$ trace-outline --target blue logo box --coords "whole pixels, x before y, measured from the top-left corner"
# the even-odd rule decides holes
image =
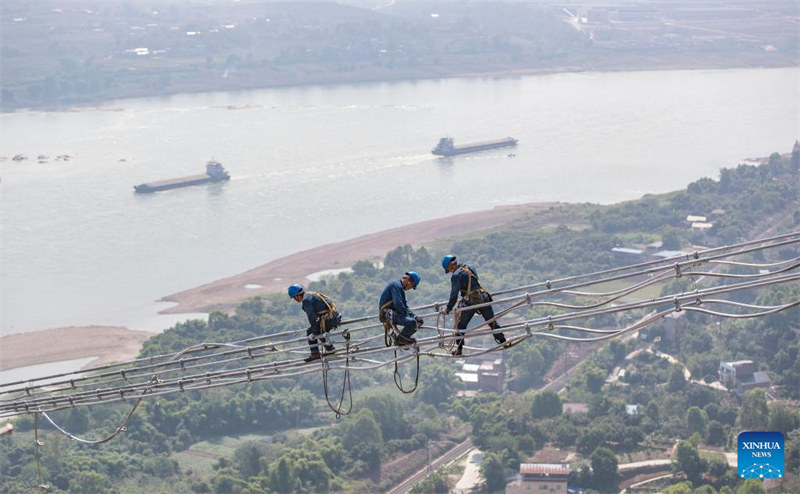
[[[758,479],[779,478],[783,476],[785,467],[784,444],[784,435],[779,432],[772,432],[756,431],[754,432],[741,432],[738,437],[738,473],[740,477],[745,479],[754,478]]]

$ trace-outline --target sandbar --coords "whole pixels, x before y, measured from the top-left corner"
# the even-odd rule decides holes
[[[278,259],[245,272],[164,297],[162,300],[178,304],[162,312],[169,313],[207,313],[213,310],[233,311],[238,303],[253,296],[283,290],[289,283],[311,281],[306,277],[322,272],[347,268],[357,261],[379,258],[398,246],[409,244],[416,247],[435,241],[455,238],[517,223],[548,223],[564,217],[566,203],[531,203],[496,207],[492,209],[456,215],[395,228],[317,247]],[[145,341],[155,333],[120,327],[94,326],[77,327],[73,326],[0,336],[0,371],[33,365],[90,357],[99,357],[86,366],[91,367],[135,359]]]

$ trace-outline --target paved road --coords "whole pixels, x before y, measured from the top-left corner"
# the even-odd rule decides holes
[[[456,484],[454,489],[452,492],[455,494],[466,494],[471,493],[473,488],[479,484],[481,479],[480,470],[480,465],[484,458],[484,454],[479,449],[475,448],[469,451],[467,461],[463,475]]]

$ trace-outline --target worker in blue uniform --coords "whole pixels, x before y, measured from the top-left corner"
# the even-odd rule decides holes
[[[409,307],[404,292],[412,289],[416,290],[420,280],[419,274],[414,271],[409,271],[399,280],[390,281],[381,293],[379,301],[379,319],[385,323],[389,310],[391,321],[398,327],[402,327],[401,333],[395,337],[397,346],[412,345],[417,342],[412,336],[423,323],[423,319],[415,315]]]
[[[318,339],[324,343],[326,354],[335,353],[335,347],[328,340],[324,334],[337,327],[341,322],[341,316],[334,303],[329,297],[317,292],[305,291],[303,285],[294,284],[288,287],[289,297],[302,304],[302,310],[306,313],[310,326],[307,331],[310,350],[310,355],[303,360],[307,363],[321,358]]]
[[[442,263],[445,273],[451,273],[451,290],[449,299],[444,313],[448,315],[456,305],[459,295],[463,296],[459,307],[468,307],[474,305],[483,304],[492,301],[491,295],[479,284],[477,272],[473,266],[466,264],[459,264],[455,255],[450,254],[443,256]],[[462,309],[457,318],[457,328],[456,349],[451,353],[456,356],[462,354],[465,330],[475,313],[479,313],[488,324],[493,331],[494,340],[499,344],[506,344],[504,333],[497,331],[501,326],[494,320],[495,316],[491,305],[474,309]]]

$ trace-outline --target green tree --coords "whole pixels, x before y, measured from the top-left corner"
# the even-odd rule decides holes
[[[797,429],[800,424],[800,419],[796,410],[783,406],[775,406],[769,410],[769,421],[768,430],[782,432],[785,436],[791,431]]]
[[[247,441],[238,447],[234,452],[233,463],[237,469],[245,479],[258,475],[262,468],[261,459],[266,453],[266,446],[255,441]]]
[[[767,494],[767,490],[763,487],[763,481],[759,479],[746,479],[739,487],[736,492],[739,494]]]
[[[451,368],[439,362],[434,361],[430,365],[426,365],[421,371],[421,386],[418,394],[420,399],[425,403],[437,406],[448,400],[459,386],[457,378],[453,373]]]
[[[747,392],[744,396],[742,406],[739,417],[741,427],[746,430],[765,430],[768,424],[769,416],[769,410],[766,399],[766,394],[763,389],[757,388]]]
[[[384,440],[407,438],[410,434],[410,425],[405,416],[402,402],[393,394],[385,393],[373,393],[368,395],[358,404],[357,409],[369,409],[378,423]]]
[[[421,481],[413,486],[410,492],[413,494],[447,494],[449,491],[449,487],[447,483],[447,475],[440,469],[438,469]]]
[[[685,417],[689,433],[692,434],[696,433],[705,436],[708,423],[708,417],[705,411],[696,406],[692,406],[687,411]]]
[[[662,491],[662,494],[693,494],[693,490],[691,482],[685,481],[680,483],[670,486],[666,488]]]
[[[585,376],[587,389],[592,393],[597,393],[601,390],[604,383],[606,374],[603,370],[595,366],[588,369]]]
[[[489,493],[502,492],[505,488],[506,483],[503,463],[500,457],[496,454],[492,453],[488,453],[481,464],[480,469],[482,475],[486,482],[486,488]]]
[[[696,446],[689,441],[680,441],[677,446],[672,461],[672,470],[676,473],[683,472],[689,481],[694,485],[698,485],[705,469],[704,464],[701,460]]]
[[[616,490],[618,462],[614,452],[605,447],[599,447],[591,453],[592,479],[592,486],[597,489],[603,492],[612,490]]]
[[[667,390],[671,392],[676,392],[683,391],[687,385],[685,377],[683,367],[675,363],[672,367],[667,385]]]
[[[382,432],[372,412],[366,408],[358,411],[342,424],[341,431],[342,443],[349,456],[354,459],[364,461],[370,469],[376,469],[380,467],[383,444]]]
[[[541,419],[559,416],[562,411],[562,403],[558,394],[553,391],[546,390],[534,394],[533,401],[531,407],[531,414],[534,419]]]
[[[280,458],[280,459],[274,467],[270,467],[270,482],[274,491],[283,493],[284,492],[295,492],[296,488],[296,480],[293,474],[292,468],[288,458],[284,456]]]

